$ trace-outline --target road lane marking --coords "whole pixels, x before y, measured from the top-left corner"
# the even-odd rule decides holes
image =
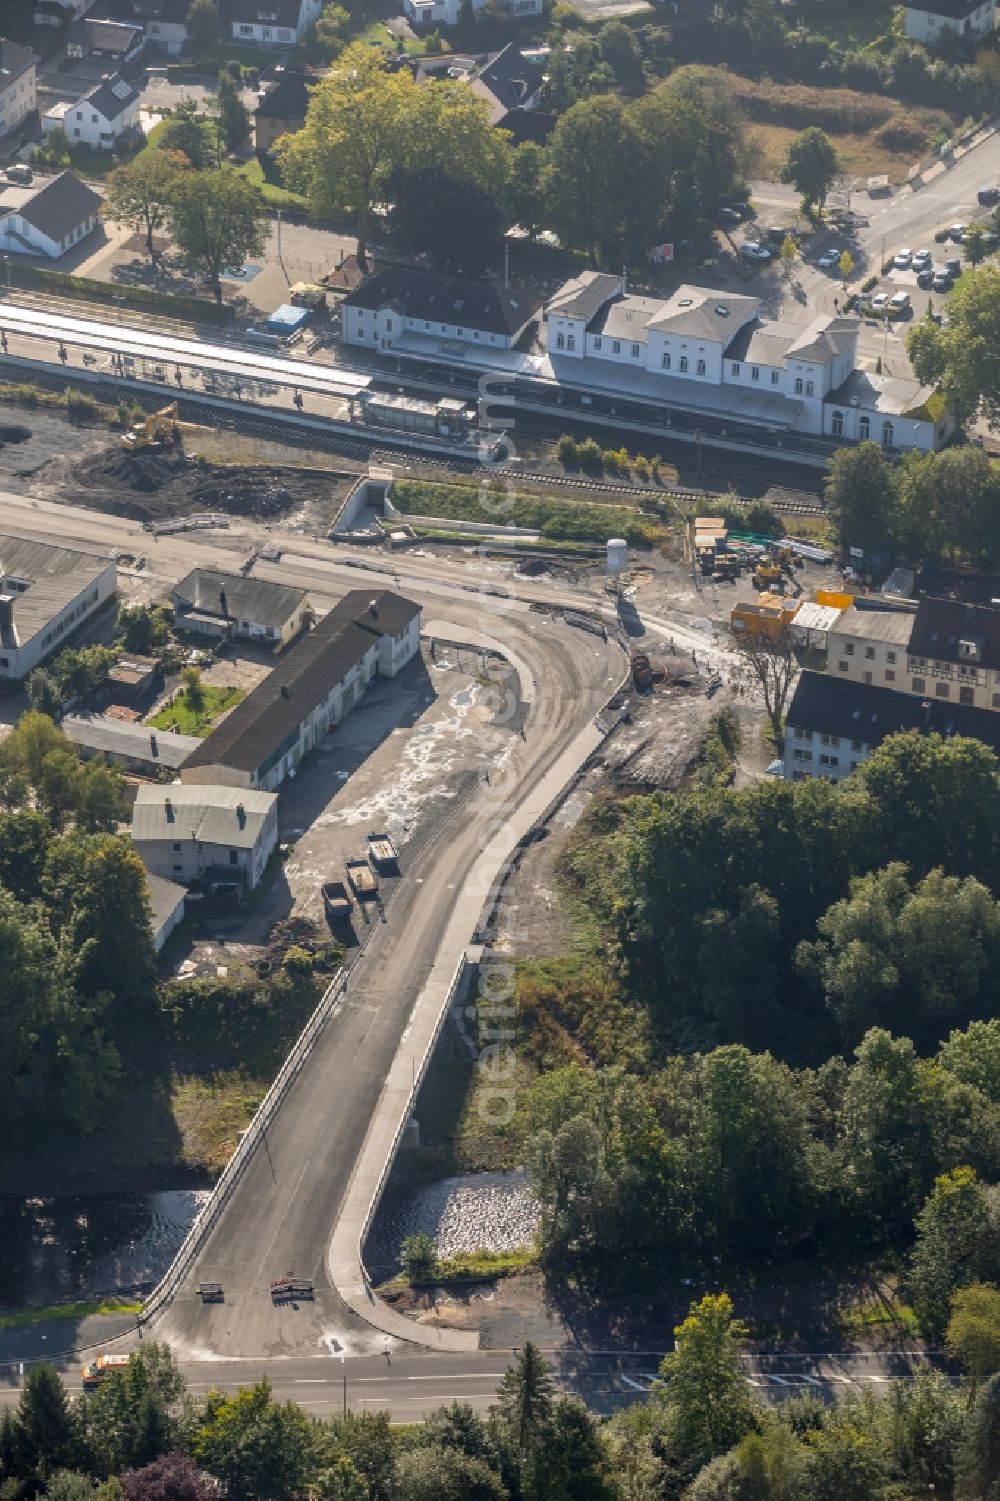
[[[641,1382],[633,1379],[622,1371],[620,1378],[623,1383],[631,1389],[644,1393],[648,1392],[649,1388]]]
[[[470,1379],[499,1379],[508,1373],[506,1371],[494,1372],[451,1373],[443,1377],[441,1373],[422,1375],[407,1375],[405,1379],[409,1381],[418,1381]]]

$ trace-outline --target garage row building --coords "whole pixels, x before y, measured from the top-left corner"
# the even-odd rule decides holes
[[[280,659],[271,673],[222,722],[183,763],[179,775],[183,784],[221,784],[228,787],[273,791],[296,770],[304,756],[360,701],[368,687],[380,676],[393,677],[419,652],[420,606],[394,592],[351,591]]]
[[[654,406],[842,442],[874,441],[888,451],[935,450],[949,438],[954,426],[929,386],[861,369],[858,354],[860,319],[847,315],[819,316],[806,325],[763,318],[757,297],[683,284],[667,299],[630,293],[623,276],[587,271],[567,282],[544,304],[498,282],[473,282],[401,267],[381,268],[342,301],[343,342],[387,354],[463,366],[601,396],[617,395]]]

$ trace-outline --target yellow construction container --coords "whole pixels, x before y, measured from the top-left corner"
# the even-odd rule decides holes
[[[853,605],[855,596],[853,594],[842,591],[817,589],[816,594],[816,603],[842,610],[849,608]]]
[[[736,637],[745,634],[772,637],[776,637],[789,626],[799,606],[799,602],[786,600],[782,596],[770,593],[762,593],[757,599],[739,603],[733,606],[730,616],[731,629]]]

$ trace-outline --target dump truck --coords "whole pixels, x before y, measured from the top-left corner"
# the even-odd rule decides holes
[[[391,872],[398,869],[398,853],[391,837],[386,831],[368,835],[369,859],[376,872]]]
[[[378,877],[371,867],[367,860],[355,860],[346,862],[346,871],[349,884],[359,902],[374,899],[378,893]]]
[[[331,922],[338,923],[349,921],[353,910],[353,904],[345,884],[340,881],[330,881],[323,884],[321,889],[326,913]]]
[[[176,401],[148,416],[141,425],[124,433],[121,439],[122,447],[129,452],[150,447],[168,447],[176,441],[178,430],[179,406]]]
[[[128,1366],[130,1358],[128,1354],[118,1354],[104,1353],[95,1360],[82,1368],[81,1375],[81,1381],[84,1390],[92,1390],[97,1388],[112,1371],[121,1370]]]

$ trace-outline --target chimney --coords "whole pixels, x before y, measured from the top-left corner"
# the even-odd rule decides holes
[[[246,813],[245,806],[241,803],[236,804],[236,811],[237,819],[240,829],[245,828],[246,822]]]
[[[932,701],[924,699],[921,704],[921,715],[922,725],[925,731],[929,728],[931,720],[932,708]]]
[[[171,799],[168,796],[165,800],[165,810],[166,820],[169,822],[173,822],[174,816],[174,812]]]
[[[13,610],[14,596],[8,593],[2,593],[0,597],[0,636],[7,637],[13,632]]]
[[[376,598],[372,598],[369,602],[368,608],[370,615],[374,618],[378,618],[378,606]]]
[[[151,754],[154,758],[158,757],[158,747],[156,734],[151,732],[150,737],[150,748]]]
[[[290,694],[288,686],[283,684],[280,690],[281,696],[286,699],[290,699]]]
[[[228,617],[228,606],[227,595],[225,589],[220,589],[219,600],[221,613],[224,617]]]

